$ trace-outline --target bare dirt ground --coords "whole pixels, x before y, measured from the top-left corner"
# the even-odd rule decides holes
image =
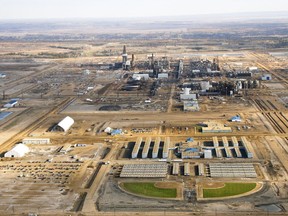
[[[22,159],[4,160],[0,162],[0,174],[1,214],[8,215],[36,212],[40,215],[171,215],[179,214],[186,215],[259,215],[269,213],[269,215],[285,215],[288,209],[287,200],[287,158],[287,120],[287,110],[275,96],[287,94],[285,81],[276,76],[274,82],[263,82],[262,88],[243,91],[243,97],[227,97],[211,98],[204,96],[199,98],[201,111],[193,113],[183,112],[179,107],[178,95],[182,88],[173,83],[162,84],[159,95],[153,96],[151,104],[145,104],[145,100],[149,95],[151,81],[146,89],[136,92],[128,93],[120,90],[125,83],[124,74],[132,75],[133,71],[111,70],[96,69],[95,65],[120,61],[123,45],[129,43],[129,53],[135,53],[137,62],[147,60],[147,54],[154,53],[156,57],[166,56],[174,61],[171,66],[176,70],[178,60],[183,59],[188,65],[191,58],[219,58],[221,67],[227,70],[237,66],[237,70],[243,70],[260,62],[269,62],[270,67],[285,68],[285,60],[280,62],[266,53],[253,54],[251,50],[231,51],[232,41],[223,45],[218,41],[192,39],[164,41],[162,45],[149,40],[89,42],[72,41],[62,42],[0,42],[1,54],[0,69],[8,75],[5,79],[0,79],[0,91],[5,90],[7,98],[0,101],[3,105],[13,96],[21,98],[20,103],[22,107],[10,109],[15,112],[4,121],[13,120],[0,126],[0,144],[15,136],[32,122],[37,120],[67,97],[76,98],[70,104],[48,115],[38,127],[26,133],[23,137],[32,137],[51,138],[52,144],[47,146],[29,145],[31,152]],[[214,136],[226,136],[230,140],[231,136],[245,136],[252,144],[254,159],[192,159],[186,161],[198,163],[220,162],[229,163],[236,161],[256,163],[257,181],[264,181],[262,189],[254,194],[223,201],[195,201],[187,199],[185,192],[195,190],[200,181],[206,187],[221,187],[225,181],[239,181],[239,179],[211,179],[205,176],[196,176],[195,169],[192,176],[169,176],[162,181],[174,179],[177,185],[179,195],[183,200],[153,200],[128,194],[119,189],[114,175],[121,170],[120,165],[134,163],[154,163],[158,160],[133,160],[119,157],[120,153],[128,142],[135,142],[138,136],[145,137],[150,136],[154,139],[159,136],[163,139],[169,135],[172,149],[176,143],[183,142],[189,137],[193,137],[200,146]],[[203,134],[195,128],[197,123],[213,119],[232,128],[233,133]],[[68,132],[51,132],[47,130],[69,114],[76,122]],[[111,137],[102,131],[108,126],[114,128],[122,128],[127,134]],[[119,104],[123,109],[117,112],[99,111],[100,106]],[[79,143],[86,144],[86,147],[73,147],[66,153],[60,153],[56,150],[67,144],[73,145]],[[243,121],[239,123],[227,121],[234,115],[240,115]],[[212,81],[227,81],[227,77],[206,78]],[[133,128],[145,128],[148,132],[138,133],[132,132]],[[1,152],[9,150],[13,143],[8,146],[0,146]],[[254,78],[268,72],[261,68],[259,74],[252,74]],[[264,101],[264,108],[255,103],[255,99]],[[197,51],[193,50],[194,43],[203,48]],[[28,113],[19,114],[23,108],[31,109]],[[88,76],[82,72],[88,68],[91,72]],[[108,147],[110,151],[104,158],[103,153]],[[177,159],[171,152],[168,159]],[[95,87],[86,93],[87,87]],[[269,118],[275,118],[279,125]],[[245,182],[254,180],[240,179]],[[103,162],[108,164],[98,167]],[[53,158],[51,163],[45,161]],[[86,99],[93,100],[91,104]],[[91,179],[91,186],[87,186]],[[278,74],[284,77],[283,73]]]

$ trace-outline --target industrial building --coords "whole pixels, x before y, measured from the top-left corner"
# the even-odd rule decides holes
[[[232,158],[232,156],[230,148],[226,147],[224,148],[226,155],[227,158]]]
[[[163,153],[162,158],[164,159],[168,158],[169,152],[170,141],[170,137],[166,137],[164,142]]]
[[[168,165],[166,164],[159,163],[157,164],[125,164],[120,174],[120,177],[125,177],[144,178],[162,178],[166,177],[168,169]]]
[[[190,176],[190,163],[184,163],[184,175],[186,176]]]
[[[222,158],[223,156],[221,152],[221,149],[219,148],[215,148],[216,156],[218,158]]]
[[[224,147],[229,147],[229,143],[227,139],[227,137],[222,137],[222,139]]]
[[[234,148],[234,149],[236,153],[236,157],[238,158],[242,158],[242,155],[239,148],[237,147]]]
[[[207,159],[212,159],[212,151],[209,149],[205,149],[204,152],[204,158]]]
[[[142,157],[143,159],[147,158],[149,149],[150,147],[151,141],[151,137],[147,137],[149,138],[146,138],[145,144],[142,152]]]
[[[205,175],[205,167],[203,163],[199,163],[201,164],[198,164],[198,175],[201,176]]]
[[[199,111],[200,109],[199,105],[197,100],[192,100],[188,101],[183,101],[183,110],[186,111]]]
[[[249,72],[258,72],[258,67],[253,66],[248,68]]]
[[[229,120],[232,122],[241,122],[242,121],[240,116],[236,115],[238,116],[234,116]]]
[[[241,139],[241,141],[242,143],[248,158],[253,158],[253,154],[251,150],[251,143],[247,141],[246,137],[242,136]]]
[[[181,102],[183,100],[195,100],[197,99],[197,95],[195,94],[190,94],[190,92],[191,88],[184,88],[183,94],[180,94],[180,98]]]
[[[231,136],[232,143],[234,147],[238,147],[239,145],[237,138],[234,136],[232,138]]]
[[[159,79],[168,79],[168,73],[159,73],[157,77]]]
[[[67,132],[71,127],[74,123],[74,120],[70,117],[68,116],[66,117],[55,126],[54,130],[58,131],[62,131]]]
[[[24,155],[30,151],[28,147],[26,145],[22,144],[18,144],[16,145],[9,151],[4,154],[4,157],[21,157],[26,156]]]
[[[132,160],[133,159],[137,158],[139,151],[142,141],[142,137],[138,137],[133,149],[132,154],[131,158],[132,156]]]
[[[50,144],[50,138],[24,138],[22,141],[22,143],[26,145],[27,144]]]
[[[140,79],[148,80],[149,78],[149,74],[144,73],[146,74],[140,73],[134,73],[132,76],[133,79],[136,80],[142,80]]]
[[[178,163],[173,163],[172,168],[173,166],[172,171],[172,175],[179,175],[179,170],[180,164]]]
[[[181,152],[181,158],[184,159],[199,159],[201,157],[200,154],[199,148],[193,147],[191,148],[187,148],[183,149],[183,148],[181,149],[180,147],[179,152]]]
[[[272,80],[272,78],[271,74],[264,74],[261,78],[261,80],[265,81]]]
[[[218,138],[216,137],[211,138],[213,139],[213,143],[214,147],[219,147],[219,145]]]
[[[5,108],[11,108],[15,107],[18,103],[18,101],[16,100],[10,100],[10,101],[2,106]]]
[[[161,138],[159,137],[157,137],[154,143],[153,149],[152,156],[153,159],[158,158],[159,146],[160,146]]]
[[[228,133],[232,132],[232,131],[231,127],[225,127],[224,125],[217,122],[214,122],[210,121],[208,122],[204,122],[205,127],[202,127],[202,133]]]
[[[250,162],[249,164],[245,163],[210,163],[209,165],[210,175],[213,179],[214,177],[227,178],[256,178],[257,176],[254,166]]]

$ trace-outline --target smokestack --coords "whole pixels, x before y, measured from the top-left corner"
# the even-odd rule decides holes
[[[126,45],[124,45],[123,48],[123,53],[121,54],[127,54],[126,51]]]
[[[132,68],[134,68],[135,55],[133,54],[132,54],[131,67]]]

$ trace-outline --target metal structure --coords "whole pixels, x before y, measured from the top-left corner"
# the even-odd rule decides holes
[[[50,144],[50,138],[24,138],[22,141],[23,144]]]
[[[231,136],[232,142],[234,147],[238,147],[239,145],[237,138],[233,136],[232,138]]]
[[[246,137],[242,136],[241,139],[242,143],[248,158],[253,158],[253,154],[251,150],[251,146],[250,142],[247,141]]]
[[[190,176],[190,163],[184,163],[184,175],[186,176]]]
[[[131,158],[132,156],[132,160],[133,159],[137,158],[138,154],[142,141],[142,137],[138,137],[133,149],[132,154]]]
[[[221,149],[219,148],[215,148],[216,153],[216,157],[219,158],[223,157],[222,156]]]
[[[229,143],[227,139],[227,137],[222,137],[223,144],[225,148],[228,147],[229,147]]]
[[[213,143],[214,147],[219,147],[219,145],[218,138],[216,137],[211,138],[213,139]]]
[[[142,158],[144,159],[148,157],[148,154],[151,142],[151,137],[147,137],[149,138],[146,138],[145,144],[142,152]]]
[[[178,163],[173,163],[173,167],[172,174],[174,175],[178,175],[179,174],[179,170],[180,164]]]
[[[152,156],[153,159],[158,158],[159,146],[160,146],[161,138],[159,137],[157,137],[154,143],[153,149]]]
[[[166,177],[168,168],[168,165],[166,164],[161,164],[157,163],[159,164],[125,164],[120,174],[120,177],[133,177],[144,178],[142,177],[149,178],[162,178]]]
[[[166,137],[165,140],[163,149],[162,158],[168,158],[169,151],[170,141],[170,137]]]
[[[198,174],[199,176],[203,176],[205,173],[205,168],[203,163],[199,163],[201,164],[198,164]]]
[[[255,169],[253,165],[254,164],[248,163],[211,163],[209,164],[210,172],[210,176],[214,178],[214,177],[227,178],[256,178],[257,176]]]

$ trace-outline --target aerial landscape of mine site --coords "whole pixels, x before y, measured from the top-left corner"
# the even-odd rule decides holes
[[[88,215],[208,215],[288,215],[288,15],[280,12],[267,14],[267,18],[253,13],[234,19],[233,15],[209,17],[199,16],[166,18],[103,20],[80,20],[0,21],[0,196],[0,215]]]

